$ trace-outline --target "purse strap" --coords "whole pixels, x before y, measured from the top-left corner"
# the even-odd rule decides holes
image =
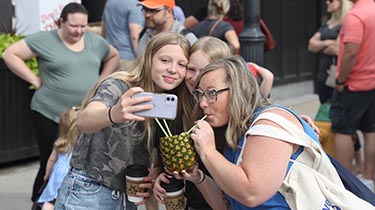
[[[212,36],[211,35],[219,23],[220,21],[218,18],[212,26],[209,32],[208,36]]]

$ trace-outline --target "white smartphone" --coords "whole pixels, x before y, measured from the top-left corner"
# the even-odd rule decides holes
[[[169,94],[161,93],[162,94],[146,92],[140,92],[142,93],[137,93],[133,95],[133,97],[150,96],[150,94],[153,98],[152,100],[147,102],[141,103],[139,104],[153,104],[154,108],[147,110],[136,112],[133,114],[144,117],[157,118],[164,119],[168,119],[172,120],[176,118],[177,110],[178,98],[177,96],[173,94]]]

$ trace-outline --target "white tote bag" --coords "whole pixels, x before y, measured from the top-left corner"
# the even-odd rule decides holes
[[[309,137],[305,132],[285,118],[274,113],[266,112],[259,115],[252,124],[248,134],[266,136],[299,145],[304,146],[304,151],[300,154],[296,160],[291,160],[293,164],[287,174],[279,191],[285,198],[289,206],[294,210],[334,210],[370,210],[375,209],[375,207],[355,195],[349,191],[345,189],[337,172],[327,156],[319,144]],[[262,119],[272,121],[286,130],[266,125],[254,125],[254,123]],[[241,161],[242,155],[241,153],[238,162]]]

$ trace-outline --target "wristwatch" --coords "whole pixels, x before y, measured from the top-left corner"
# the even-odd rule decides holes
[[[345,80],[344,82],[341,82],[336,78],[335,82],[337,86],[338,85],[344,85],[345,84]]]

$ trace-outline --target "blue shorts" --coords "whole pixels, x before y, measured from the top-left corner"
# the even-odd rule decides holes
[[[335,90],[333,94],[333,101],[331,106],[330,111],[332,122],[332,132],[348,135],[352,135],[356,133],[356,130],[360,130],[363,132],[375,132],[375,90],[367,91],[350,91],[346,85],[341,93],[340,93]]]
[[[137,206],[127,200],[126,194],[109,188],[89,178],[88,177],[85,171],[71,168],[68,173],[65,177],[59,192],[55,205],[55,210],[92,210],[96,209],[105,210],[136,210]]]

